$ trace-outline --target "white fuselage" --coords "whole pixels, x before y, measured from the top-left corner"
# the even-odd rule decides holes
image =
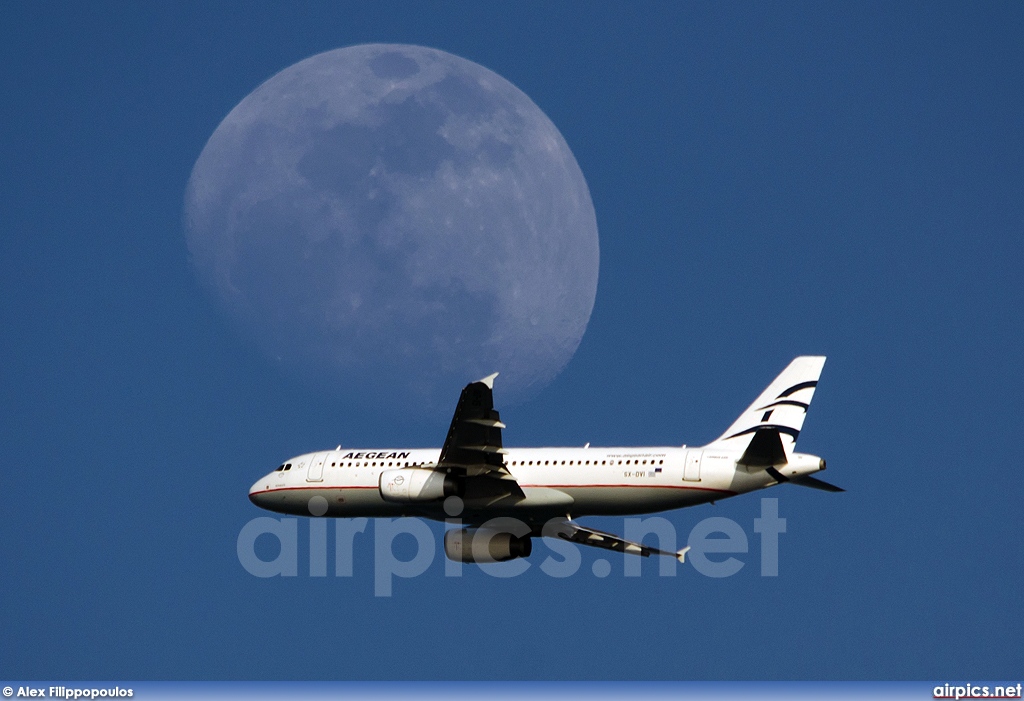
[[[636,514],[679,508],[714,501],[774,485],[778,482],[762,469],[749,469],[737,463],[743,452],[712,448],[681,447],[583,448],[507,448],[504,455],[505,466],[526,497],[513,499],[465,499],[463,520],[469,523],[507,514],[534,524],[552,517]],[[447,517],[442,501],[402,503],[384,500],[380,489],[381,472],[403,468],[436,467],[441,449],[339,449],[299,455],[257,481],[250,490],[250,499],[259,507],[278,512],[310,516],[314,496],[327,501],[326,513],[322,513],[323,501],[318,499],[320,514],[331,517],[389,517],[407,515],[443,520]],[[794,453],[781,471],[787,477],[811,474],[823,468],[823,462],[816,456]]]

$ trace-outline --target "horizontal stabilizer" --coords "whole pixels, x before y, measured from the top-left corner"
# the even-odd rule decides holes
[[[793,477],[786,477],[779,472],[773,467],[767,467],[766,472],[779,483],[786,482],[793,484],[831,492],[845,492],[844,489],[808,475]]]
[[[822,480],[809,476],[802,476],[789,479],[790,483],[831,492],[845,492],[846,490],[840,487],[831,484]]]
[[[768,467],[785,464],[788,462],[785,451],[778,428],[773,427],[757,429],[744,453],[739,460],[739,464],[757,468]]]

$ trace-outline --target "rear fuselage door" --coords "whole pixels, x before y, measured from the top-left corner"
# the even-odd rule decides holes
[[[319,482],[323,481],[323,473],[325,460],[329,454],[328,452],[322,452],[314,455],[310,463],[307,474],[307,482]]]
[[[683,479],[686,481],[700,481],[700,471],[701,461],[703,450],[689,450],[686,455]]]

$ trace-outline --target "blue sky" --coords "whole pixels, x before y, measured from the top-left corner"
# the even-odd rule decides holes
[[[3,507],[0,511],[0,673],[11,678],[268,679],[968,679],[1001,677],[1021,670],[1024,478],[1020,469],[1024,200],[1024,8],[1018,3],[695,4],[381,3],[27,4],[0,9],[0,376]],[[300,576],[289,578],[259,579],[247,574],[234,554],[238,532],[258,512],[244,496],[249,485],[284,457],[327,446],[438,445],[451,417],[401,418],[283,376],[227,324],[190,269],[180,220],[185,182],[207,138],[235,104],[273,73],[322,50],[374,41],[426,44],[478,62],[513,82],[538,104],[562,132],[589,183],[601,238],[601,275],[590,327],[567,369],[534,401],[502,411],[507,445],[697,444],[714,438],[795,354],[830,356],[799,447],[829,459],[828,479],[850,490],[840,496],[784,486],[770,491],[787,521],[777,578],[760,578],[754,552],[733,578],[657,577],[657,563],[645,562],[641,578],[589,574],[601,551],[585,551],[580,574],[557,580],[538,571],[503,580],[469,569],[461,579],[445,578],[440,559],[420,578],[396,581],[394,597],[373,597],[372,538],[356,547],[354,578]],[[667,515],[683,534],[709,515],[732,517],[752,534],[759,494]],[[594,519],[592,524],[621,530],[622,520]]]

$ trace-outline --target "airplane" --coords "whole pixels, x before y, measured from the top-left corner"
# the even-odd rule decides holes
[[[256,506],[278,513],[334,517],[421,517],[442,522],[457,514],[465,527],[446,531],[443,550],[450,560],[465,562],[502,562],[531,555],[533,537],[552,537],[638,556],[664,555],[684,563],[687,550],[665,551],[579,524],[577,517],[644,514],[708,503],[785,483],[834,492],[845,490],[811,476],[827,467],[825,460],[817,456],[795,452],[795,446],[825,361],[824,356],[802,356],[794,359],[720,437],[705,446],[606,447],[505,448],[501,433],[506,427],[493,405],[493,385],[497,373],[471,383],[463,389],[442,448],[416,449],[376,448],[326,450],[292,457],[252,485],[248,496]]]

